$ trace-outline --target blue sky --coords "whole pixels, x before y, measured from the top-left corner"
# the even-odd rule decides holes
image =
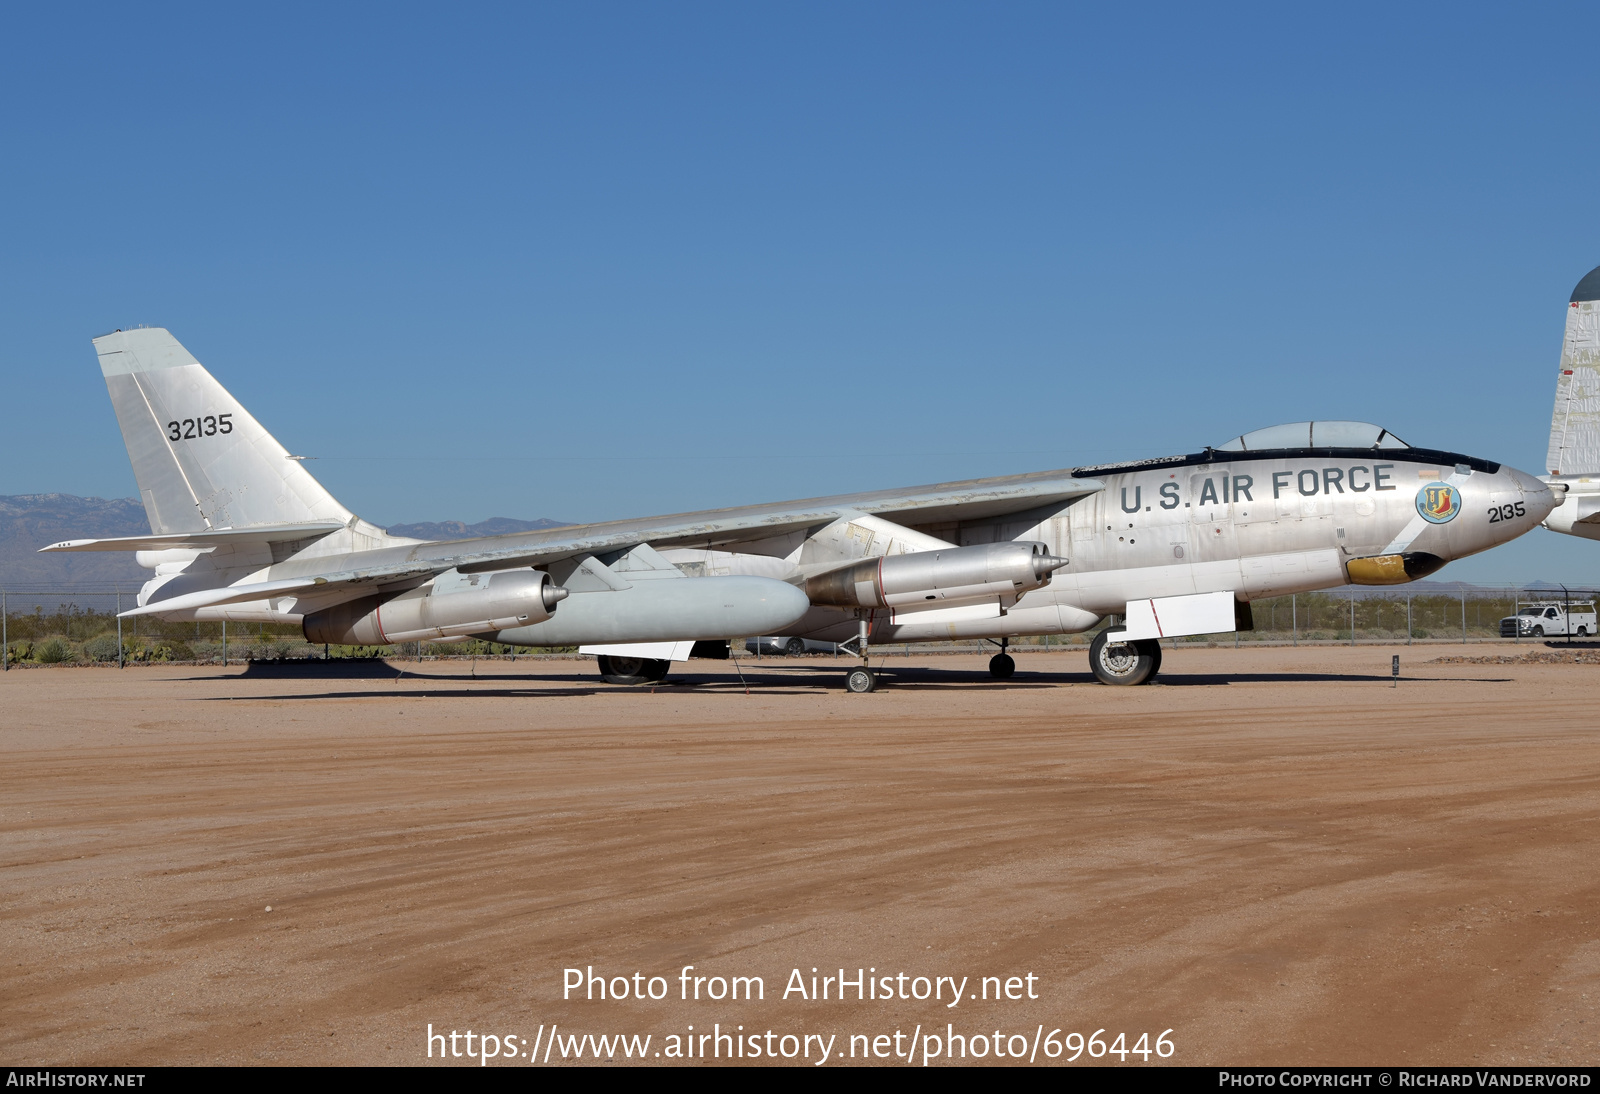
[[[1589,61],[1578,47],[1593,13],[1575,6],[1188,6],[708,4],[6,7],[1,10],[0,306],[7,437],[0,492],[129,496],[136,491],[88,338],[137,323],[167,326],[349,506],[378,523],[505,516],[602,519],[1190,451],[1263,425],[1314,417],[1377,420],[1407,439],[1541,471],[1567,295],[1600,257]],[[1442,578],[1600,582],[1600,546],[1540,532],[1443,573]]]

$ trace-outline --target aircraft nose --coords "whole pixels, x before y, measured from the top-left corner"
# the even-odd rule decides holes
[[[1504,468],[1501,474],[1510,478],[1522,495],[1530,527],[1544,520],[1560,503],[1561,499],[1551,487],[1537,477],[1515,469]]]
[[[1476,511],[1468,537],[1480,544],[1470,550],[1479,550],[1510,541],[1537,527],[1560,502],[1548,485],[1535,476],[1510,467],[1503,466],[1496,474],[1472,476],[1464,493],[1467,505]],[[1488,518],[1486,524],[1480,515],[1485,512]]]

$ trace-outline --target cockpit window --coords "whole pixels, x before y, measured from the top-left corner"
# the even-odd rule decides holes
[[[1214,448],[1218,451],[1256,451],[1278,449],[1309,448],[1408,449],[1412,446],[1380,427],[1369,423],[1346,421],[1311,421],[1275,426],[1247,433]]]

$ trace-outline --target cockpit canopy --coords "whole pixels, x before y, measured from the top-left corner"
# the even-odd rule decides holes
[[[1412,446],[1380,427],[1369,423],[1350,421],[1313,421],[1274,426],[1246,433],[1214,448],[1218,451],[1232,452],[1311,448],[1383,449],[1406,449]]]

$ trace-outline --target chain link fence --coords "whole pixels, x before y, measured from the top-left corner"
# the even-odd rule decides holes
[[[572,654],[572,647],[541,651],[476,640],[447,643],[406,643],[390,647],[312,646],[294,625],[233,622],[171,623],[145,616],[121,619],[118,612],[134,605],[137,590],[59,586],[14,586],[0,590],[0,654],[6,664],[151,661],[221,662],[329,657],[519,657]],[[1260,599],[1251,603],[1254,630],[1174,639],[1167,644],[1311,644],[1520,643],[1569,640],[1567,635],[1501,637],[1501,620],[1537,604],[1592,609],[1597,589],[1508,584],[1503,586],[1461,586],[1453,589],[1357,587]],[[988,642],[971,640],[943,643],[874,645],[879,656],[914,652],[971,652],[994,649]],[[1013,649],[1084,648],[1109,621],[1086,633],[1011,639]],[[734,639],[734,656],[757,656]]]

